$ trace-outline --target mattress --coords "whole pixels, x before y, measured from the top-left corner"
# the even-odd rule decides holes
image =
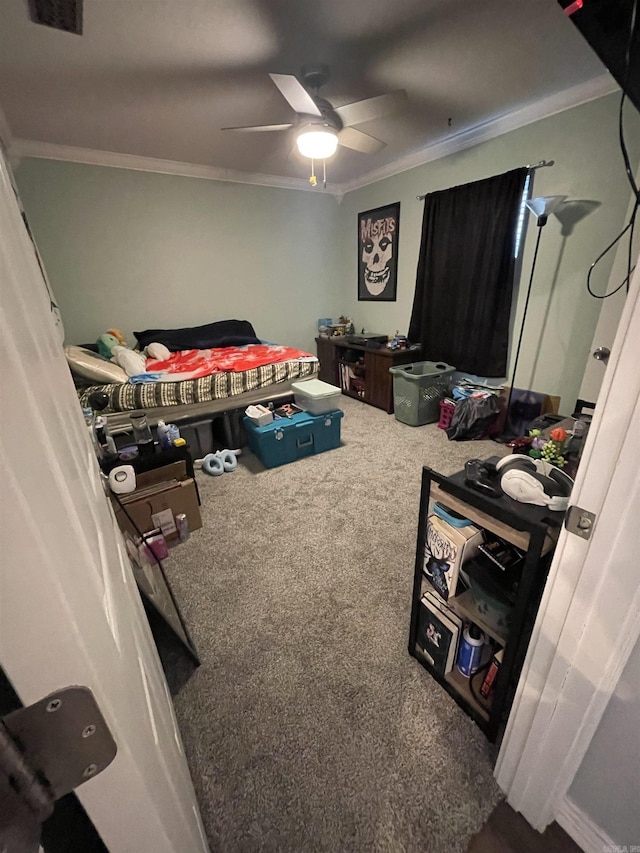
[[[109,401],[104,414],[180,406],[189,406],[224,400],[234,403],[233,399],[248,392],[271,388],[296,379],[314,375],[318,372],[318,360],[294,360],[270,364],[243,371],[218,373],[195,379],[176,382],[157,382],[138,384],[127,383],[96,385],[78,391],[82,407],[89,407],[88,397],[96,390],[107,394]],[[238,400],[238,406],[243,404]]]

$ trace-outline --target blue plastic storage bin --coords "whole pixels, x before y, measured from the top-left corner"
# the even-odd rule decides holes
[[[247,434],[249,447],[268,469],[295,461],[302,458],[336,448],[340,445],[340,424],[343,413],[340,409],[317,415],[313,415],[308,412],[297,413],[290,418],[281,418],[263,426],[257,426],[248,418],[244,417],[244,424]]]

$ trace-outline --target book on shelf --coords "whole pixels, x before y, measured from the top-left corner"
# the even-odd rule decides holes
[[[358,382],[363,382],[362,376],[358,374],[357,370],[349,364],[343,362],[338,364],[339,370],[339,380],[341,389],[348,391],[352,390],[352,384],[355,379]]]
[[[452,621],[461,635],[464,626],[462,617],[452,608],[450,604],[442,600],[438,594],[433,589],[428,589],[423,592],[423,598],[426,598],[443,613],[445,617]]]
[[[434,604],[440,608],[443,612],[455,621],[460,619],[459,615],[449,602],[445,601],[438,595],[436,591],[427,584],[424,589],[422,594],[433,600]],[[451,599],[455,598],[451,595]]]
[[[458,644],[462,622],[456,617],[456,622],[446,607],[438,603],[434,594],[428,592],[421,598],[415,653],[430,664],[436,672],[443,676],[452,670],[456,660]]]
[[[454,527],[435,515],[430,515],[427,520],[424,552],[423,573],[441,598],[446,601],[455,594],[460,566],[478,552],[478,547],[483,541],[483,532],[473,525],[460,528]]]
[[[292,416],[305,410],[293,403],[287,403],[274,409],[273,413],[275,418],[289,418],[294,417]]]

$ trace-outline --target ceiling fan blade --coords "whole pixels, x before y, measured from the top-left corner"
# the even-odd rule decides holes
[[[295,112],[309,115],[320,116],[322,115],[319,109],[311,96],[294,75],[276,74],[269,74],[270,77]]]
[[[340,106],[334,109],[342,121],[344,126],[348,127],[381,117],[399,109],[407,103],[407,96],[405,90],[397,90],[386,94]]]
[[[364,153],[371,154],[376,153],[385,147],[386,143],[378,139],[355,128],[349,127],[344,127],[338,134],[338,144],[343,147],[349,148]]]
[[[289,129],[294,125],[290,124],[261,125],[259,126],[251,126],[229,127],[222,128],[221,130],[228,131],[251,132],[281,131]]]

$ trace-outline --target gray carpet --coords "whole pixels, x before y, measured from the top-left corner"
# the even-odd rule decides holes
[[[166,569],[203,663],[176,698],[176,710],[210,845],[215,851],[462,851],[501,797],[491,774],[495,753],[479,729],[407,652],[407,643],[422,464],[427,464],[446,475],[460,469],[468,457],[494,455],[497,446],[489,442],[450,442],[436,424],[412,428],[365,404],[343,397],[342,447],[268,471],[246,450],[236,471],[213,478],[199,472],[204,527],[168,559]]]

